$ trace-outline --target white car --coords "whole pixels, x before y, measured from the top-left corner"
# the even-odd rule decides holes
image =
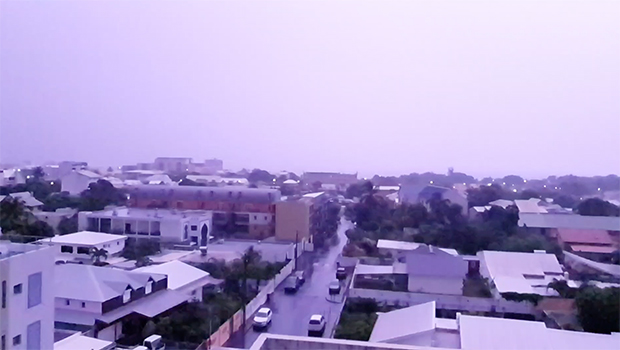
[[[321,336],[322,336],[325,330],[326,326],[326,321],[324,317],[319,314],[315,314],[311,316],[308,327],[308,336],[316,335]]]
[[[271,324],[272,318],[272,312],[269,308],[263,307],[258,310],[253,319],[253,326],[255,330],[265,329],[266,328]]]

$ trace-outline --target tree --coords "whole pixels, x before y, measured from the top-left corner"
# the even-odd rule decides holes
[[[78,232],[78,218],[77,214],[72,215],[74,216],[69,217],[65,217],[60,220],[58,224],[57,229],[60,235],[64,235],[66,234]]]
[[[38,166],[33,169],[33,171],[32,175],[35,181],[42,181],[46,175],[42,167]]]
[[[106,180],[101,179],[94,183],[91,183],[87,189],[80,194],[81,200],[79,208],[80,211],[95,211],[102,210],[109,205],[121,205],[125,203],[126,197],[124,193],[116,188],[109,182]]]
[[[599,198],[590,198],[580,202],[577,206],[577,211],[580,215],[589,216],[620,216],[620,208],[619,208],[612,204]]]
[[[620,332],[620,288],[616,287],[602,289],[592,286],[588,286],[579,290],[575,302],[578,313],[578,318],[584,330],[588,332],[601,333],[609,334],[613,332]]]
[[[268,172],[268,171],[260,169],[255,169],[251,171],[247,178],[249,183],[256,183],[261,182],[272,183],[275,178],[276,177]]]
[[[100,264],[102,259],[106,260],[108,256],[108,252],[106,249],[93,247],[90,252],[91,257],[93,260],[95,264]]]
[[[135,265],[137,268],[151,265],[153,262],[151,258],[147,256],[142,256],[137,258]]]
[[[12,231],[19,231],[23,229],[26,224],[26,210],[24,206],[22,201],[16,198],[6,197],[0,204],[0,226],[5,234]]]
[[[478,188],[471,188],[467,190],[467,194],[468,204],[470,208],[474,206],[483,206],[487,205],[491,202],[499,199],[506,198],[506,194],[502,187],[496,184],[493,184],[489,186],[481,186]]]

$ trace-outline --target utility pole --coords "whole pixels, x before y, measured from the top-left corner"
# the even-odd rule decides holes
[[[298,269],[298,242],[299,236],[298,238],[299,233],[298,229],[296,232],[295,241],[295,245],[294,258],[295,263],[294,267],[296,272]]]

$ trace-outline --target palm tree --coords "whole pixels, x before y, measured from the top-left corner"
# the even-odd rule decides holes
[[[27,221],[27,213],[24,206],[22,201],[16,198],[6,197],[0,204],[0,225],[5,233],[12,231],[20,231],[25,225]]]
[[[108,256],[108,252],[106,249],[93,247],[95,248],[92,248],[90,253],[93,260],[94,260],[94,264],[100,264],[103,257],[104,261]]]
[[[40,166],[33,169],[33,176],[34,180],[38,181],[42,180],[45,176],[46,175],[42,167],[41,168]]]

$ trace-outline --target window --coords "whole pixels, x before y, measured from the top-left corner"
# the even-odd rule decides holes
[[[89,255],[90,253],[90,249],[87,247],[77,247],[77,254],[82,254]]]
[[[32,274],[28,276],[28,308],[30,308],[41,304],[42,292],[41,287],[42,289],[42,273],[38,273]]]
[[[127,289],[123,294],[123,303],[126,303],[130,301],[131,297],[131,289]]]
[[[6,308],[6,303],[7,283],[6,281],[2,281],[2,288],[1,286],[2,292],[2,297],[1,306],[2,308]]]
[[[184,228],[184,240],[187,240],[188,238],[188,228],[187,224]]]
[[[120,245],[120,242],[117,242],[117,245]]]
[[[257,215],[254,215],[254,220],[257,220]]]
[[[191,225],[191,230],[193,231],[197,231],[197,225]]]
[[[70,304],[70,299],[66,299],[65,303],[68,307]]]
[[[13,337],[13,341],[12,342],[13,346],[15,346],[21,344],[21,335],[16,335],[18,336]]]
[[[152,287],[153,283],[152,281],[148,281],[145,287],[145,294],[150,294],[152,291]]]
[[[86,304],[85,306],[85,302],[82,302],[81,305],[82,308],[85,308]]]
[[[27,326],[27,331],[26,348],[29,350],[41,350],[41,322],[37,321]]]
[[[22,285],[21,283],[16,285],[13,288],[13,293],[16,294],[21,294],[22,292]]]
[[[61,248],[61,252],[64,253],[73,253],[73,248],[72,246],[62,245]]]

